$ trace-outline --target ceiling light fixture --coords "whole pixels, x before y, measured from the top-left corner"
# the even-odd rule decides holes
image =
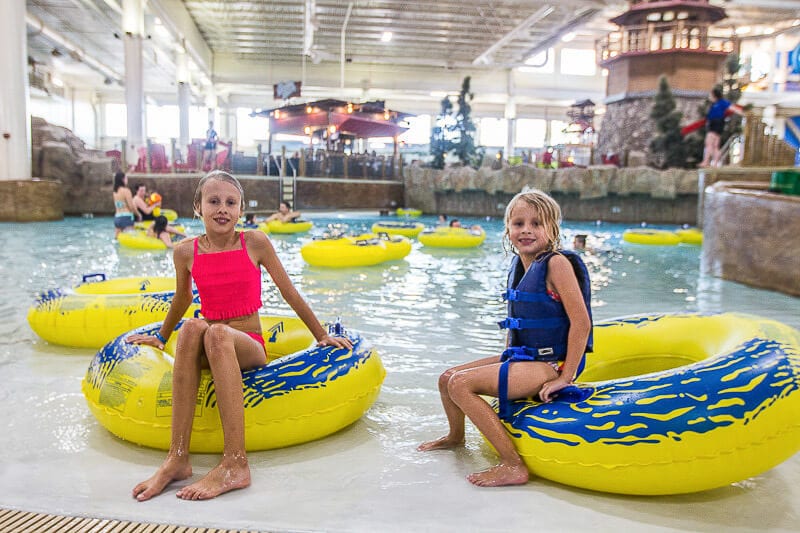
[[[384,31],[382,34],[381,39],[382,42],[387,42],[391,41],[393,36],[392,32],[388,31]]]

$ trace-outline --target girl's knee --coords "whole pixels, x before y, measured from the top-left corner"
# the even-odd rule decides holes
[[[217,353],[219,348],[231,341],[231,331],[229,327],[224,324],[217,323],[209,325],[204,337],[204,346],[207,357],[212,357]]]
[[[467,372],[453,372],[447,381],[447,391],[451,397],[455,397],[471,392],[471,379]]]
[[[208,323],[201,319],[197,318],[191,318],[187,319],[181,327],[181,335],[194,336],[201,336],[205,333],[209,326]]]
[[[440,375],[438,380],[438,384],[440,389],[446,390],[449,382],[452,377],[456,371],[452,368],[447,370]]]

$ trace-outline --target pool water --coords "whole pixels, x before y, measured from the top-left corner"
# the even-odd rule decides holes
[[[650,500],[631,518],[626,510],[634,499],[587,492],[539,480],[521,488],[486,491],[470,487],[463,475],[494,463],[494,456],[471,425],[466,452],[418,453],[414,446],[447,431],[436,388],[437,375],[450,366],[501,351],[505,339],[495,323],[506,315],[501,296],[511,256],[501,249],[502,221],[462,218],[464,224],[480,223],[488,233],[485,243],[477,249],[453,250],[425,248],[416,242],[405,260],[364,268],[328,269],[306,266],[298,251],[309,235],[272,235],[272,241],[291,278],[322,321],[340,319],[347,328],[358,331],[375,345],[388,372],[380,396],[368,414],[351,428],[317,443],[252,455],[254,485],[190,513],[172,497],[153,500],[150,519],[203,525],[322,530],[491,530],[501,525],[493,520],[492,508],[503,508],[509,529],[521,528],[531,517],[524,504],[548,492],[554,515],[537,523],[543,528],[575,529],[596,523],[598,511],[618,527],[712,530],[732,506],[746,515],[742,526],[763,527],[756,502],[750,507],[738,497],[747,485],[721,495],[723,510],[708,510],[719,502],[706,494]],[[80,381],[94,352],[50,345],[31,332],[25,316],[38,291],[78,284],[83,274],[101,272],[109,276],[174,275],[170,251],[133,251],[116,245],[110,218],[69,218],[55,223],[0,224],[0,259],[5,285],[0,303],[0,366],[9,386],[0,388],[0,415],[19,436],[5,443],[5,453],[0,462],[0,505],[55,511],[35,495],[46,492],[62,512],[142,520],[141,508],[127,500],[130,487],[158,466],[163,452],[139,448],[111,437],[89,414],[80,391]],[[700,246],[647,246],[624,243],[620,237],[628,225],[566,222],[563,228],[566,248],[578,232],[590,235],[584,257],[592,277],[594,320],[649,312],[744,312],[774,318],[800,329],[800,299],[703,275],[699,272]],[[369,213],[307,214],[315,225],[312,235],[334,224],[355,231],[368,231],[373,222],[391,220]],[[262,313],[278,314],[291,312],[271,283],[264,283]],[[271,511],[262,517],[247,511],[254,493],[264,495]],[[463,516],[464,498],[473,498],[484,514]],[[766,483],[770,490],[784,490],[785,470]],[[674,517],[667,509],[676,502],[687,505],[687,517]],[[70,471],[78,486],[57,480],[59,467]],[[203,232],[199,221],[182,221],[191,236]],[[199,457],[197,472],[214,465],[215,457]],[[412,516],[398,507],[400,499],[420,508]],[[104,488],[100,480],[109,470],[118,482]],[[296,500],[317,495],[311,511]],[[433,217],[420,217],[418,221],[433,226]],[[784,511],[797,519],[797,511],[790,505]],[[230,509],[223,520],[214,510]],[[791,465],[796,477],[799,468],[796,456]]]

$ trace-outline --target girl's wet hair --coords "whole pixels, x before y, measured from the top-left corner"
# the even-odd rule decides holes
[[[538,212],[547,235],[548,241],[547,251],[555,251],[561,249],[561,238],[560,227],[562,219],[560,206],[551,196],[538,189],[526,189],[514,196],[506,208],[504,218],[503,246],[504,250],[517,253],[510,241],[509,234],[509,225],[513,209],[518,203],[523,202],[536,209]]]
[[[119,188],[125,185],[124,181],[126,176],[125,172],[119,171],[114,174],[114,181],[113,192],[117,192]]]
[[[157,238],[160,234],[160,233],[166,230],[168,224],[168,220],[165,216],[161,215],[156,217],[155,218],[153,224],[153,231]]]
[[[240,182],[232,175],[226,172],[219,170],[214,170],[205,175],[199,182],[194,195],[193,204],[196,216],[200,216],[200,207],[202,203],[202,191],[205,184],[209,181],[213,179],[230,183],[234,185],[238,189],[240,196],[240,210],[244,212],[245,206],[244,193]]]

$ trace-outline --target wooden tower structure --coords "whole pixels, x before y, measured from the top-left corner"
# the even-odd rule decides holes
[[[597,152],[602,153],[621,153],[635,150],[646,152],[654,127],[649,115],[660,76],[665,75],[674,94],[678,108],[687,117],[694,117],[698,106],[718,81],[727,55],[734,50],[734,42],[728,37],[712,37],[710,27],[727,17],[723,8],[710,4],[709,0],[631,0],[629,10],[612,19],[620,28],[597,43],[598,64],[608,70],[606,97],[606,113],[598,137]]]

